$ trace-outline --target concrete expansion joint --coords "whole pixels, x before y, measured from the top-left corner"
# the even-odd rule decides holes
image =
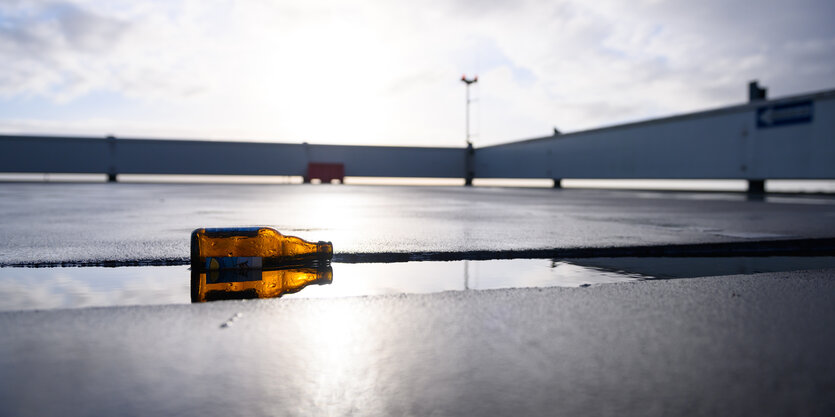
[[[336,263],[381,263],[404,262],[477,260],[526,259],[602,258],[607,257],[739,257],[796,256],[835,256],[835,238],[811,238],[801,239],[766,240],[668,245],[656,245],[586,248],[568,248],[505,250],[435,251],[342,253],[335,253],[332,260]],[[176,266],[187,265],[191,262],[188,257],[173,257],[164,259],[106,260],[90,261],[75,261],[71,260],[52,262],[20,263],[0,263],[0,267],[97,267],[136,266]]]

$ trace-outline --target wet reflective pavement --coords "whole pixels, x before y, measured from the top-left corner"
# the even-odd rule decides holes
[[[198,227],[272,226],[282,232],[312,241],[333,241],[335,254],[349,254],[450,252],[619,247],[820,238],[835,238],[835,197],[824,195],[768,195],[752,201],[743,193],[652,192],[491,188],[306,185],[151,184],[0,184],[0,265],[42,264],[186,263],[189,258],[189,233]]]
[[[28,416],[149,415],[223,416],[328,415],[514,415],[537,416],[572,415],[697,416],[719,415],[828,416],[835,407],[831,386],[835,385],[834,280],[831,272],[792,273],[646,281],[575,288],[532,288],[363,297],[223,301],[182,305],[93,308],[31,312],[0,312],[0,415]]]
[[[833,415],[835,408],[831,387],[835,386],[835,302],[831,242],[835,235],[835,199],[830,196],[748,196],[736,193],[713,193],[379,187],[114,184],[0,184],[0,357],[0,415],[184,415],[188,416],[267,415]],[[214,276],[189,270],[189,235],[196,227],[265,225],[310,240],[333,240],[335,255],[331,270],[287,269],[254,276]],[[593,257],[578,259],[552,254],[553,250],[628,249],[643,245],[663,251],[686,244],[706,258],[663,258]],[[726,257],[742,245],[754,254],[781,241],[794,256],[820,245],[824,256]],[[392,253],[417,254],[417,259],[457,259],[450,262],[366,263]],[[541,259],[487,259],[516,256],[520,250],[542,251]],[[18,268],[10,265],[94,265],[98,267]]]

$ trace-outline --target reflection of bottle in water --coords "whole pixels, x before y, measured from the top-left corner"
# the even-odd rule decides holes
[[[326,262],[331,260],[333,252],[332,243],[322,241],[313,243],[294,236],[285,236],[274,229],[266,227],[252,227],[250,228],[203,228],[194,230],[191,239],[191,265],[193,270],[239,269],[257,269],[293,265],[307,265],[317,262]]]
[[[235,270],[231,269],[204,271],[192,269],[191,296],[193,302],[200,302],[230,299],[272,298],[279,297],[284,294],[297,292],[309,285],[319,285],[330,284],[333,279],[332,269],[329,265],[324,267],[294,268],[270,270],[244,269]]]

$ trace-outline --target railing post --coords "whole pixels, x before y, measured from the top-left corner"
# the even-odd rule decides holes
[[[473,169],[474,161],[474,149],[472,143],[468,142],[466,150],[465,161],[465,186],[472,186],[473,181],[474,177],[474,167]]]
[[[748,188],[747,192],[750,194],[765,194],[765,179],[748,179]]]
[[[106,138],[108,148],[109,160],[109,165],[107,175],[107,182],[117,182],[117,176],[118,174],[116,164],[116,138],[112,135],[108,135]]]

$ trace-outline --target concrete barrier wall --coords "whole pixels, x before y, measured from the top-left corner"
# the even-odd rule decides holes
[[[562,135],[552,136],[477,149],[474,164],[477,178],[526,178],[655,179],[835,179],[835,91],[820,93],[758,102],[716,110]]]
[[[75,173],[107,173],[111,162],[111,154],[105,139],[81,138],[76,139],[21,136],[0,136],[0,172]]]
[[[174,140],[116,139],[19,136],[0,136],[0,172],[155,174],[258,175],[306,175],[308,162],[325,162],[344,163],[347,176],[410,177],[428,177],[461,178],[464,173],[465,149],[459,148],[352,146]]]
[[[476,178],[689,179],[835,179],[835,95],[834,91],[757,102],[715,110],[556,136],[552,136],[475,149],[473,164]],[[269,175],[306,175],[308,162],[343,163],[346,176],[463,178],[466,166],[466,150],[461,148],[354,146],[170,140],[79,138],[31,136],[0,136],[0,172],[144,174]]]

